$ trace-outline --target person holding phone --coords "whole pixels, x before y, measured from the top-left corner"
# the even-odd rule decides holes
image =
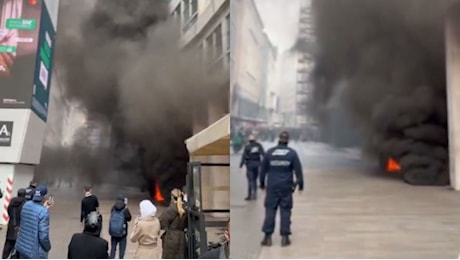
[[[132,218],[131,214],[127,206],[127,199],[124,195],[119,195],[116,200],[115,204],[112,208],[111,213],[109,225],[109,233],[111,237],[111,243],[110,258],[114,260],[115,256],[117,247],[119,244],[119,259],[123,259],[126,251],[127,242],[128,224]]]
[[[48,259],[48,253],[51,249],[51,245],[49,233],[49,222],[50,222],[48,209],[50,206],[47,202],[47,186],[41,185],[34,190],[34,194],[31,201],[25,203],[22,209],[20,218],[21,222],[15,247],[17,252],[18,258],[37,259]]]
[[[158,259],[160,256],[160,248],[158,244],[160,236],[160,232],[161,228],[159,220],[156,216],[157,209],[150,200],[144,200],[139,203],[140,212],[141,216],[137,218],[133,229],[130,235],[131,242],[138,244],[138,247],[133,258],[136,259]]]

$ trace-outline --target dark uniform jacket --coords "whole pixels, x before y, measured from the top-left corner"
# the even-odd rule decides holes
[[[19,229],[20,221],[20,217],[22,208],[25,202],[26,201],[24,197],[14,197],[11,201],[9,205],[7,210],[9,218],[8,227],[6,237],[6,239],[11,240],[16,240],[17,238],[17,234]]]
[[[260,186],[263,188],[267,187],[267,191],[275,190],[279,190],[283,191],[294,188],[295,184],[299,185],[299,190],[303,190],[303,185],[304,187],[302,168],[299,158],[296,151],[286,145],[277,145],[267,151],[264,157],[260,174]],[[294,182],[293,171],[296,176],[296,182]]]
[[[90,233],[83,232],[85,233],[78,233],[73,235],[69,244],[67,258],[70,259],[109,259],[108,252],[108,242],[101,238]]]
[[[253,141],[252,140],[245,148],[242,157],[240,165],[241,168],[244,164],[249,167],[259,167],[263,156],[264,156],[264,151],[263,147],[260,143]]]

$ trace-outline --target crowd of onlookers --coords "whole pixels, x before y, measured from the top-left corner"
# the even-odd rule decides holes
[[[81,202],[81,210],[80,221],[82,225],[82,232],[73,235],[68,246],[67,259],[115,259],[117,248],[119,259],[124,259],[128,239],[138,245],[133,258],[138,259],[156,259],[160,258],[175,259],[194,258],[188,256],[187,243],[186,239],[187,217],[186,195],[179,189],[172,189],[171,194],[171,204],[157,217],[157,207],[149,200],[142,200],[139,204],[140,216],[134,219],[134,225],[128,234],[128,223],[133,221],[131,213],[128,207],[128,199],[122,195],[118,196],[111,210],[109,223],[110,247],[108,241],[101,237],[103,219],[99,211],[99,200],[92,192],[91,187],[84,187],[84,197]],[[33,180],[28,188],[18,190],[17,196],[12,199],[8,207],[9,219],[2,259],[12,258],[23,259],[46,259],[51,248],[50,235],[50,221],[48,209],[54,205],[54,196],[48,194],[48,188],[44,185],[38,185]],[[222,254],[218,254],[214,249],[200,258],[222,258]]]

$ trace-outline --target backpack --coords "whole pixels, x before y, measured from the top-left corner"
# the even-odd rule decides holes
[[[109,232],[110,236],[118,238],[124,237],[126,234],[126,220],[124,212],[124,210],[113,210],[111,214],[109,226]]]

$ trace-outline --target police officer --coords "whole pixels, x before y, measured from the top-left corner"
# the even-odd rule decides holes
[[[248,188],[248,195],[244,200],[256,200],[257,196],[257,180],[259,173],[260,166],[262,158],[264,155],[264,151],[263,147],[260,143],[256,142],[254,135],[250,135],[248,144],[245,148],[241,159],[240,168],[246,165],[247,172]]]
[[[291,212],[293,205],[293,193],[298,184],[299,191],[302,191],[304,186],[302,168],[299,158],[296,151],[288,146],[289,136],[289,132],[282,132],[279,137],[279,141],[278,145],[268,150],[263,160],[260,177],[260,188],[264,190],[266,187],[266,196],[264,205],[266,210],[262,231],[266,234],[260,245],[267,246],[271,246],[272,242],[271,236],[274,233],[276,212],[278,207],[280,208],[281,222],[280,232],[282,237],[281,246],[287,246],[291,243],[289,237],[291,233],[290,227],[291,223]],[[296,181],[294,181],[293,172],[296,176]],[[267,178],[267,186],[264,185]]]

